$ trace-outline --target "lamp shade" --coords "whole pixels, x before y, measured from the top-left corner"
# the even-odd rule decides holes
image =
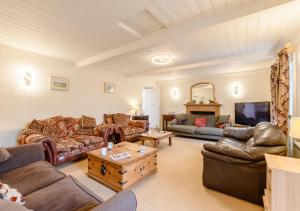
[[[289,136],[293,138],[300,139],[300,118],[298,117],[292,117],[290,123],[290,125]]]

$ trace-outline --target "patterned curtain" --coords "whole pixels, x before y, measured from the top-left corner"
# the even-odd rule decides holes
[[[287,133],[288,129],[289,102],[289,62],[287,49],[283,49],[278,55],[278,62],[271,66],[271,115],[272,121],[278,125],[283,131],[283,132]]]

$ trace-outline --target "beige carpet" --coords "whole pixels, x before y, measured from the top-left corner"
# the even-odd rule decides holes
[[[202,170],[202,159],[201,150],[203,141],[178,137],[174,137],[173,146],[169,147],[166,140],[159,144],[158,163],[158,173],[146,178],[135,185],[130,189],[136,194],[138,202],[138,211],[173,211],[177,210],[184,211],[263,211],[262,207],[256,205],[215,191],[209,190],[203,187],[201,178]],[[57,168],[67,174],[74,176],[85,185],[105,200],[113,196],[115,192],[90,178],[86,175],[87,169],[87,160],[77,161],[79,162],[68,163]]]

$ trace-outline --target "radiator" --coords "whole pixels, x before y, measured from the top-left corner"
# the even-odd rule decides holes
[[[18,133],[19,133],[21,129],[5,129],[7,130],[0,129],[0,147],[7,147],[16,146],[17,144],[17,139]]]

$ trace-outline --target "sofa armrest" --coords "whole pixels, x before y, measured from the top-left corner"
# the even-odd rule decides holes
[[[249,161],[260,161],[265,159],[264,155],[267,154],[282,155],[286,154],[286,146],[265,147],[251,147],[243,149],[241,148],[225,145],[219,144],[221,145],[215,144],[204,144],[204,149],[208,151],[220,154],[231,157]]]
[[[56,160],[57,154],[56,146],[55,142],[51,137],[40,134],[33,134],[29,135],[23,135],[19,136],[18,141],[18,143],[22,145],[23,144],[41,143],[44,147],[44,149],[45,159],[50,163],[54,165],[56,164]]]
[[[40,161],[45,159],[44,152],[44,148],[42,144],[38,143],[34,144],[30,144],[7,148],[8,152],[11,153],[12,157],[8,160],[1,163],[0,164],[0,173],[12,170],[13,169],[19,168],[34,162]]]
[[[93,130],[95,135],[98,136],[103,137],[103,139],[105,143],[106,146],[109,139],[110,135],[112,135],[114,130],[114,126],[113,125],[105,124],[99,124],[101,125],[97,125]]]
[[[146,120],[130,120],[129,122],[129,126],[140,128],[145,129],[143,130],[147,131],[149,127],[149,122]]]
[[[95,207],[96,208],[91,209],[91,211],[136,211],[137,205],[137,201],[135,196],[133,192],[127,190],[125,191],[120,192],[107,201],[102,204]]]

